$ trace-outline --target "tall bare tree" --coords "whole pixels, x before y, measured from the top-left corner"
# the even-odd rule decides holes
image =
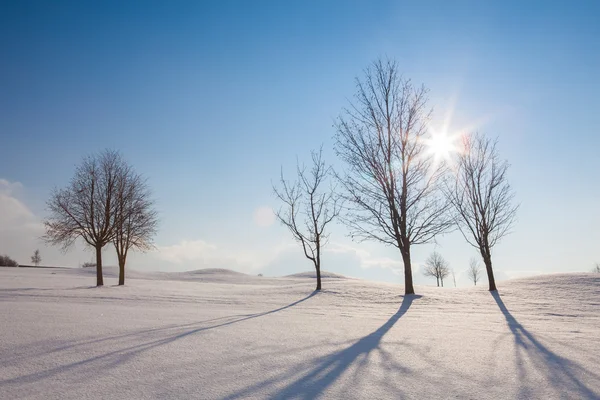
[[[31,258],[31,262],[36,266],[38,266],[40,264],[42,259],[41,256],[39,249],[36,249],[34,252],[33,256]]]
[[[492,249],[510,230],[515,220],[518,206],[513,205],[514,194],[507,180],[508,162],[500,159],[497,147],[497,143],[480,134],[475,134],[464,139],[463,151],[459,154],[455,180],[447,185],[446,193],[456,212],[457,224],[465,239],[480,252],[485,265],[489,283],[489,291],[495,291],[496,287],[492,264]]]
[[[469,278],[474,282],[475,287],[480,278],[481,272],[478,261],[474,258],[471,258],[469,265],[468,274]]]
[[[343,219],[350,229],[352,238],[359,241],[372,240],[399,248],[404,264],[405,294],[414,294],[411,260],[411,246],[431,242],[434,238],[452,227],[452,218],[448,215],[449,205],[445,198],[439,195],[439,183],[447,168],[443,163],[436,163],[433,155],[428,150],[426,142],[431,111],[427,107],[427,91],[423,86],[417,87],[399,75],[397,62],[378,60],[366,69],[364,81],[357,79],[357,91],[354,102],[342,112],[336,126],[337,130],[335,147],[338,155],[347,165],[347,172],[338,178],[345,190],[342,196],[349,204]]]
[[[116,250],[119,266],[119,285],[124,285],[125,279],[125,266],[128,253],[130,249],[145,251],[153,248],[152,241],[157,229],[158,219],[151,196],[151,192],[146,180],[141,175],[137,174],[130,165],[124,164],[120,171],[115,190],[115,207],[113,216],[114,230],[113,244]]]
[[[305,257],[311,261],[315,268],[317,280],[316,290],[321,290],[321,260],[322,250],[327,244],[329,235],[326,231],[327,226],[339,215],[341,206],[338,198],[335,194],[335,188],[330,187],[324,188],[331,174],[331,167],[326,166],[322,158],[322,148],[317,152],[311,151],[312,163],[311,169],[307,172],[305,167],[297,164],[297,179],[294,183],[286,181],[282,171],[280,178],[280,187],[274,187],[274,191],[278,199],[283,202],[283,206],[277,211],[276,215],[279,221],[290,230],[295,240],[301,244]]]
[[[115,191],[124,163],[118,152],[110,150],[105,150],[97,154],[84,158],[82,162],[76,169],[75,174],[68,186],[62,189],[54,189],[47,203],[47,207],[50,215],[44,222],[46,230],[44,238],[50,244],[62,246],[63,250],[68,250],[79,237],[88,245],[95,249],[96,257],[97,286],[103,286],[102,265],[102,248],[114,239],[114,227],[113,218],[116,206],[115,197]]]
[[[447,277],[450,273],[449,263],[437,252],[433,252],[428,258],[425,263],[425,268],[423,272],[424,275],[436,278],[438,288],[441,285],[443,288],[443,279]]]

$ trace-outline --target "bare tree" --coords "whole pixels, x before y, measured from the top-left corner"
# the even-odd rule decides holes
[[[344,110],[337,123],[336,146],[337,155],[346,163],[348,169],[344,176],[337,176],[345,190],[342,196],[349,205],[342,219],[350,229],[351,238],[359,241],[372,240],[399,248],[404,264],[405,294],[414,294],[411,262],[411,246],[431,242],[434,238],[452,227],[452,218],[448,215],[449,205],[446,199],[439,195],[439,183],[446,170],[444,163],[437,163],[427,147],[426,141],[431,111],[427,107],[427,90],[423,87],[417,87],[399,75],[397,63],[390,60],[385,61],[378,60],[366,69],[364,81],[357,79],[357,92],[354,103]]]
[[[438,288],[441,285],[443,288],[443,279],[447,277],[450,273],[449,263],[437,252],[433,252],[425,262],[425,268],[423,273],[424,275],[436,278]]]
[[[38,266],[41,262],[42,260],[39,249],[36,249],[34,252],[33,256],[31,256],[31,262],[36,266]]]
[[[306,258],[312,261],[316,271],[317,283],[316,290],[321,290],[321,254],[328,241],[327,225],[335,219],[340,213],[340,201],[335,195],[335,188],[330,187],[326,189],[322,188],[331,174],[331,167],[327,167],[322,159],[322,146],[319,152],[312,151],[312,168],[307,172],[304,166],[297,165],[297,180],[292,183],[285,180],[282,171],[280,179],[280,188],[274,187],[275,194],[284,204],[276,214],[280,222],[289,229],[295,240],[301,244]]]
[[[493,292],[496,288],[492,265],[492,249],[510,230],[514,222],[518,206],[513,205],[514,194],[508,182],[506,173],[509,167],[508,162],[500,160],[497,148],[497,143],[479,134],[465,138],[463,151],[459,155],[455,180],[447,185],[447,195],[456,212],[458,226],[465,239],[480,252],[485,265],[489,283],[489,290]]]
[[[468,275],[469,277],[473,282],[475,287],[480,278],[481,272],[478,261],[474,258],[472,258],[469,263]]]
[[[114,234],[113,243],[116,250],[119,266],[119,285],[124,285],[125,279],[125,266],[128,253],[130,249],[145,251],[153,248],[152,241],[157,229],[158,219],[151,196],[151,192],[146,180],[140,175],[136,173],[130,165],[124,164],[120,170],[120,174],[117,181],[115,192],[114,226]]]
[[[600,263],[595,263],[595,265],[593,269],[592,268],[592,272],[596,273],[600,273]]]
[[[452,276],[454,285],[454,287],[457,287],[455,272],[453,268],[452,267],[451,272]]]
[[[68,186],[62,189],[54,189],[47,203],[48,210],[50,215],[44,222],[46,231],[44,238],[50,244],[62,246],[63,250],[68,250],[79,237],[88,245],[95,249],[96,257],[97,286],[103,286],[102,265],[102,248],[114,239],[114,227],[113,218],[116,204],[115,199],[115,189],[124,163],[118,152],[110,150],[105,150],[97,154],[84,158],[82,162],[76,169],[75,174]]]

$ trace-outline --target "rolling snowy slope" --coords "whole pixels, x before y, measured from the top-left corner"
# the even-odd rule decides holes
[[[401,285],[383,284],[339,277],[324,279],[324,291],[314,294],[314,279],[298,277],[269,278],[253,277],[224,270],[197,271],[181,274],[132,274],[125,287],[116,287],[116,278],[107,276],[104,288],[93,288],[94,278],[81,270],[0,269],[0,399],[200,398],[205,399],[277,398],[334,398],[587,399],[600,399],[600,274],[549,275],[500,283],[499,295],[492,295],[482,287],[468,289],[417,287],[418,295],[403,298]]]

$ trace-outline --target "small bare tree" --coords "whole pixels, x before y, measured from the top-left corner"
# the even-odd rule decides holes
[[[285,180],[282,171],[280,179],[280,188],[274,186],[274,191],[278,199],[282,201],[283,205],[276,214],[280,222],[289,229],[295,240],[301,244],[306,258],[312,261],[316,271],[317,283],[316,290],[321,290],[321,260],[322,250],[328,242],[328,234],[326,230],[327,225],[339,215],[341,206],[338,199],[335,195],[335,188],[323,188],[331,174],[331,167],[327,167],[322,159],[322,146],[319,152],[311,151],[312,167],[308,173],[304,166],[297,165],[297,180],[292,183]]]
[[[42,260],[39,249],[36,249],[34,252],[33,256],[31,256],[31,262],[36,266],[38,266],[41,262]]]
[[[425,268],[423,272],[423,275],[436,278],[437,286],[443,286],[443,279],[447,277],[450,273],[449,263],[437,252],[433,252],[425,262]]]
[[[373,240],[398,248],[404,264],[405,294],[414,294],[411,260],[411,246],[431,242],[438,235],[450,229],[454,223],[448,213],[449,205],[446,199],[440,195],[439,185],[446,170],[444,163],[437,163],[427,146],[428,125],[431,113],[427,106],[427,88],[415,86],[400,76],[396,62],[379,60],[365,70],[365,81],[357,80],[357,92],[354,103],[344,110],[338,121],[335,147],[338,155],[346,164],[348,168],[344,176],[337,176],[344,190],[342,196],[349,205],[342,219],[351,230],[350,236],[358,241]]]
[[[455,272],[453,268],[452,267],[451,272],[452,276],[454,285],[454,287],[457,287]]]
[[[467,242],[477,249],[483,258],[488,278],[490,291],[496,290],[496,286],[492,266],[492,249],[510,230],[515,220],[518,206],[513,205],[514,194],[507,180],[508,162],[500,160],[496,143],[482,135],[478,134],[465,138],[463,151],[459,155],[455,181],[447,185],[447,195],[456,212],[457,223],[460,230]]]
[[[596,263],[593,269],[592,268],[592,272],[596,273],[600,273],[600,263]]]
[[[44,222],[46,230],[44,238],[50,244],[62,246],[63,250],[68,250],[79,237],[88,245],[95,249],[96,257],[97,286],[103,286],[102,265],[102,248],[114,239],[114,227],[113,218],[116,204],[115,199],[115,189],[124,163],[118,152],[110,150],[106,150],[85,158],[76,169],[75,174],[68,186],[62,189],[54,189],[47,204],[50,215]]]
[[[115,205],[113,217],[114,231],[113,243],[116,250],[119,266],[119,285],[124,285],[125,279],[125,265],[129,249],[145,251],[153,248],[152,241],[157,229],[158,219],[151,196],[151,192],[146,180],[140,175],[136,173],[130,165],[122,165],[115,189]]]
[[[474,258],[471,258],[469,265],[468,274],[469,278],[474,282],[475,287],[480,278],[481,272],[478,261]]]

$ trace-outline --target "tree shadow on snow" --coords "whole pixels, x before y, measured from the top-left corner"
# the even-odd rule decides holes
[[[0,380],[0,386],[6,384],[14,384],[33,383],[66,372],[83,368],[95,369],[99,368],[104,369],[117,366],[143,352],[178,340],[197,333],[226,326],[276,313],[295,306],[309,299],[320,292],[314,291],[310,295],[287,305],[268,311],[258,313],[225,317],[183,325],[170,326],[162,328],[144,330],[127,334],[119,335],[108,338],[102,338],[64,346],[52,350],[46,353],[65,350],[82,346],[96,345],[100,342],[129,338],[139,342],[139,337],[148,334],[154,336],[158,335],[162,337],[112,351],[72,363],[58,366],[50,369],[8,379]],[[230,320],[216,324],[189,329],[200,324],[228,318]],[[167,334],[171,330],[179,330],[183,328],[188,328],[188,330],[175,334]]]
[[[560,393],[577,393],[579,399],[600,399],[600,392],[594,391],[582,381],[581,376],[585,376],[594,381],[600,386],[600,377],[570,360],[557,355],[543,344],[515,319],[503,302],[498,292],[492,291],[492,295],[504,317],[515,341],[516,362],[519,370],[519,378],[523,381],[527,378],[523,363],[523,356],[527,357],[538,371],[547,377],[547,381]],[[521,387],[520,397],[531,398],[534,394],[526,387]]]
[[[365,365],[371,352],[375,350],[381,350],[385,359],[390,356],[380,348],[380,343],[383,337],[408,310],[414,300],[419,299],[421,295],[405,295],[399,309],[388,321],[375,331],[359,340],[349,347],[319,359],[316,366],[307,373],[268,398],[283,399],[295,398],[308,399],[313,399],[319,396],[356,362],[361,366]],[[267,386],[274,384],[276,380],[284,380],[286,376],[281,377],[262,382],[225,397],[225,399],[234,399],[247,397]],[[409,372],[406,368],[395,364],[396,369],[402,372]]]

